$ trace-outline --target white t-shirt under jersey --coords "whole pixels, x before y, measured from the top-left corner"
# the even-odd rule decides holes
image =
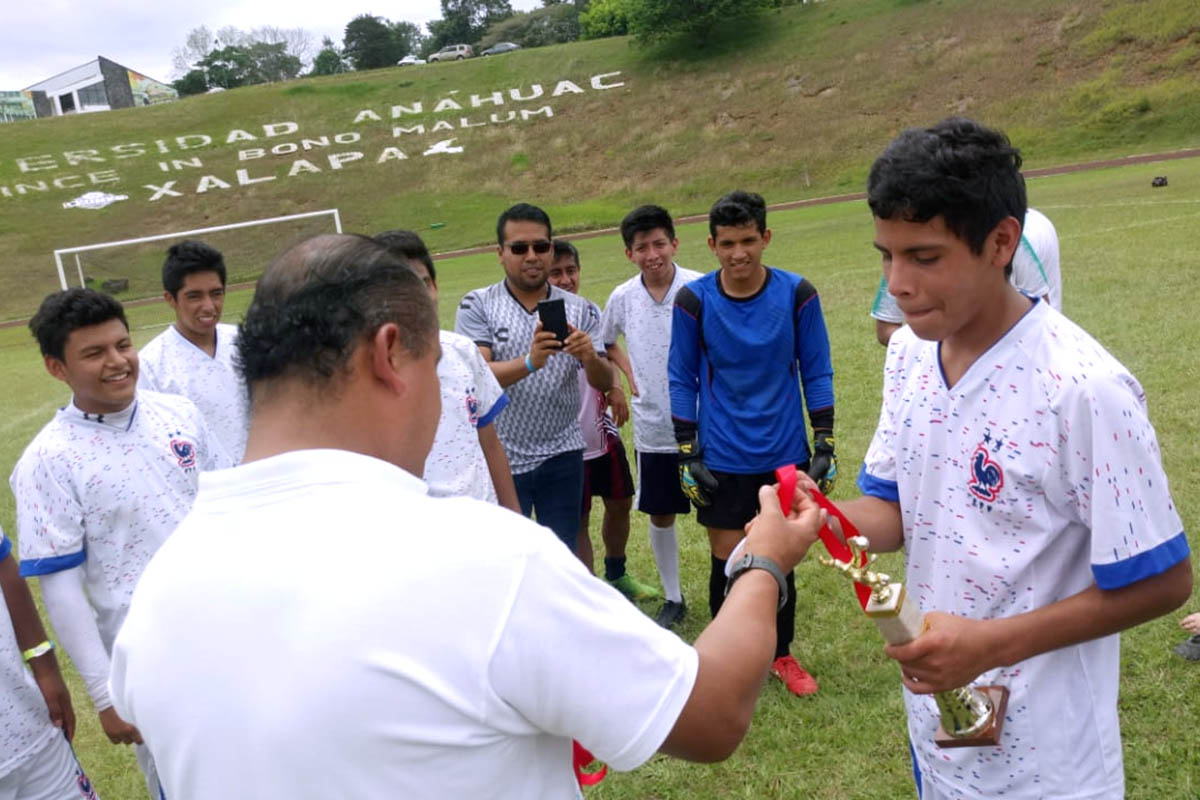
[[[493,423],[496,417],[508,405],[508,399],[477,347],[469,338],[444,330],[439,332],[442,355],[436,367],[441,389],[441,416],[433,445],[424,466],[424,479],[432,496],[466,496],[495,503],[497,496],[489,469],[478,439],[478,430]]]
[[[674,299],[678,290],[691,281],[700,278],[701,273],[675,266],[675,275],[672,283],[661,302],[656,302],[645,287],[640,272],[614,289],[607,302],[601,320],[602,339],[606,345],[615,344],[623,333],[639,394],[630,400],[634,426],[634,445],[638,452],[675,453],[677,448],[671,417],[667,369]]]
[[[0,778],[6,776],[35,754],[55,735],[61,736],[59,729],[52,725],[44,699],[22,657],[4,598],[0,594]],[[0,563],[11,557],[11,542],[0,529]]]
[[[1092,586],[1112,590],[1162,572],[1188,555],[1188,543],[1171,498],[1142,389],[1132,375],[1084,331],[1040,300],[948,390],[940,367],[938,343],[920,340],[905,326],[891,338],[885,367],[882,412],[858,482],[865,493],[899,502],[903,519],[907,591],[923,612],[938,610],[975,619],[1011,617],[1055,602]],[[1066,797],[1091,800],[1123,797],[1123,769],[1118,719],[1119,635],[1113,635],[1053,651],[979,676],[975,683],[1006,685],[1011,692],[1000,747],[941,749],[933,743],[939,715],[932,696],[905,693],[910,735],[923,781],[950,798]]]
[[[200,409],[212,434],[217,438],[233,463],[239,463],[245,450],[249,427],[249,397],[243,380],[234,362],[238,329],[235,325],[221,323],[217,325],[215,355],[211,357],[181,334],[173,324],[139,350],[138,388],[188,397]]]
[[[140,574],[153,555],[187,513],[196,494],[200,470],[216,467],[207,426],[195,404],[181,396],[138,390],[134,404],[125,411],[100,417],[82,412],[72,404],[60,410],[25,449],[9,480],[15,499],[22,576],[35,576],[82,566],[89,601],[96,612],[98,628],[106,648],[110,650]]]
[[[674,725],[695,681],[699,661],[694,650],[596,578],[546,529],[514,513],[470,498],[428,498],[420,481],[389,463],[341,450],[297,451],[201,476],[201,490],[191,513],[146,569],[114,651],[111,687],[117,712],[140,729],[153,754],[168,797],[220,800],[233,796],[286,800],[334,798],[574,798],[580,795],[572,769],[572,737],[616,769],[633,769],[654,754]],[[346,550],[352,560],[347,569],[327,569],[332,554]]]

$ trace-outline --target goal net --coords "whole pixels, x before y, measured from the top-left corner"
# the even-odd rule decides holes
[[[227,271],[227,284],[234,285],[255,280],[275,256],[296,242],[318,233],[343,232],[338,209],[323,210],[227,224],[176,232],[62,248],[53,252],[61,288],[84,286],[103,291],[122,300],[131,300],[157,296],[162,293],[161,271],[167,248],[188,238],[201,240],[222,252]]]

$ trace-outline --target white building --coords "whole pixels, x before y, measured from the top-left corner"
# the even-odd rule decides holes
[[[178,98],[178,92],[170,85],[155,80],[98,55],[96,59],[25,88],[22,93],[32,98],[38,117],[55,116],[72,113],[99,111],[167,102]]]

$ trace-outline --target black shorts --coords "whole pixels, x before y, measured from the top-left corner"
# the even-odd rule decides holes
[[[616,437],[611,437],[609,450],[603,455],[593,459],[584,461],[584,476],[582,510],[584,514],[589,513],[592,505],[591,498],[596,495],[606,499],[624,499],[634,497],[634,484],[625,449],[620,439]]]
[[[687,514],[692,506],[681,488],[678,469],[678,455],[674,452],[659,452],[645,453],[637,452],[636,457],[638,468],[638,491],[636,503],[637,510],[650,515],[664,515]]]
[[[740,531],[759,511],[758,494],[760,487],[777,483],[774,472],[743,474],[710,470],[719,484],[709,506],[697,508],[697,521],[705,527]],[[798,470],[807,470],[809,464],[796,465]]]

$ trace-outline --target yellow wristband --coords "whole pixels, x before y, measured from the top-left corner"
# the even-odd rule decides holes
[[[22,652],[23,660],[27,662],[53,651],[54,645],[52,641],[46,640],[41,643],[33,647]]]

